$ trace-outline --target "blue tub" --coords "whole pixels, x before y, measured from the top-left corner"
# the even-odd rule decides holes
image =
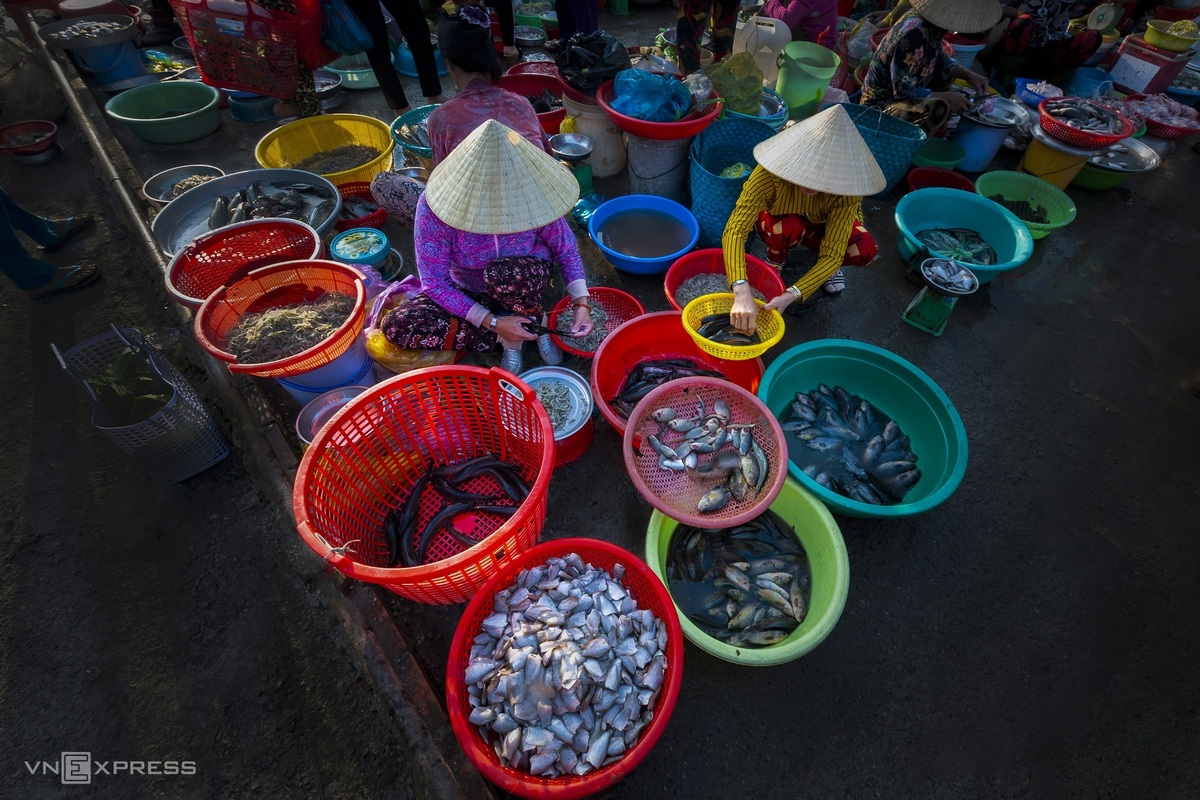
[[[591,239],[603,253],[608,261],[619,270],[629,273],[647,275],[664,273],[679,258],[694,248],[699,238],[700,228],[695,216],[684,206],[674,201],[654,195],[632,194],[610,200],[600,205],[593,213],[589,221],[588,228]],[[605,222],[616,213],[636,209],[647,209],[666,213],[682,221],[688,229],[690,239],[686,246],[674,253],[657,258],[642,258],[621,254],[602,244],[598,235]]]
[[[894,217],[901,234],[897,241],[900,254],[906,262],[924,248],[914,234],[932,228],[967,228],[977,231],[990,246],[996,250],[998,263],[988,266],[964,262],[978,277],[980,284],[986,284],[1001,273],[1019,267],[1029,259],[1033,251],[1033,239],[1027,227],[1013,214],[998,204],[974,193],[956,189],[936,187],[916,190],[904,196],[897,205]],[[949,258],[947,254],[932,251],[934,256]]]
[[[401,41],[393,56],[393,65],[396,72],[407,77],[418,77],[416,66],[412,53],[406,41]],[[438,76],[446,76],[448,71],[440,50],[437,46],[436,37],[434,37],[434,58]]]

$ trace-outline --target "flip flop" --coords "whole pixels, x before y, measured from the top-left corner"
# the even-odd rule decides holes
[[[76,234],[90,227],[94,221],[90,215],[85,214],[67,218],[64,220],[56,220],[55,223],[60,225],[65,223],[65,227],[60,234],[58,240],[48,245],[44,245],[41,249],[45,252],[51,252],[60,248],[71,238]]]
[[[81,264],[70,267],[67,272],[58,277],[49,288],[32,294],[33,299],[41,299],[57,294],[82,288],[94,282],[100,275],[99,267],[89,264]]]

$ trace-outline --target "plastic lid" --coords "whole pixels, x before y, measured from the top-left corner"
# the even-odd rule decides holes
[[[389,251],[389,243],[385,234],[373,228],[355,228],[343,232],[334,238],[330,246],[330,252],[337,260],[350,264],[374,261]]]
[[[1095,8],[1089,15],[1087,19],[1087,27],[1092,30],[1105,30],[1111,27],[1116,20],[1117,14],[1117,9],[1115,5],[1108,4],[1104,4]]]

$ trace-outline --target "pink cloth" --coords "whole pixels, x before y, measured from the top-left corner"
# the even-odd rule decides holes
[[[427,125],[434,164],[440,163],[457,145],[486,120],[494,119],[517,132],[544,151],[548,152],[545,142],[544,132],[532,105],[527,98],[497,87],[481,79],[476,79],[466,86],[454,97],[442,104],[430,114]]]
[[[837,0],[767,0],[763,10],[764,15],[782,21],[791,29],[807,41],[816,43],[831,49],[835,49],[837,38]]]

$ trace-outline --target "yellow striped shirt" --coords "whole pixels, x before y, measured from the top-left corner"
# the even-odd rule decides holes
[[[801,299],[807,299],[842,265],[855,220],[861,219],[861,198],[820,193],[808,195],[797,185],[784,180],[757,165],[748,178],[723,232],[722,245],[727,276],[730,282],[746,278],[745,250],[746,242],[761,212],[765,210],[772,215],[798,214],[808,221],[826,226],[818,258],[814,266],[793,285],[801,292]]]

